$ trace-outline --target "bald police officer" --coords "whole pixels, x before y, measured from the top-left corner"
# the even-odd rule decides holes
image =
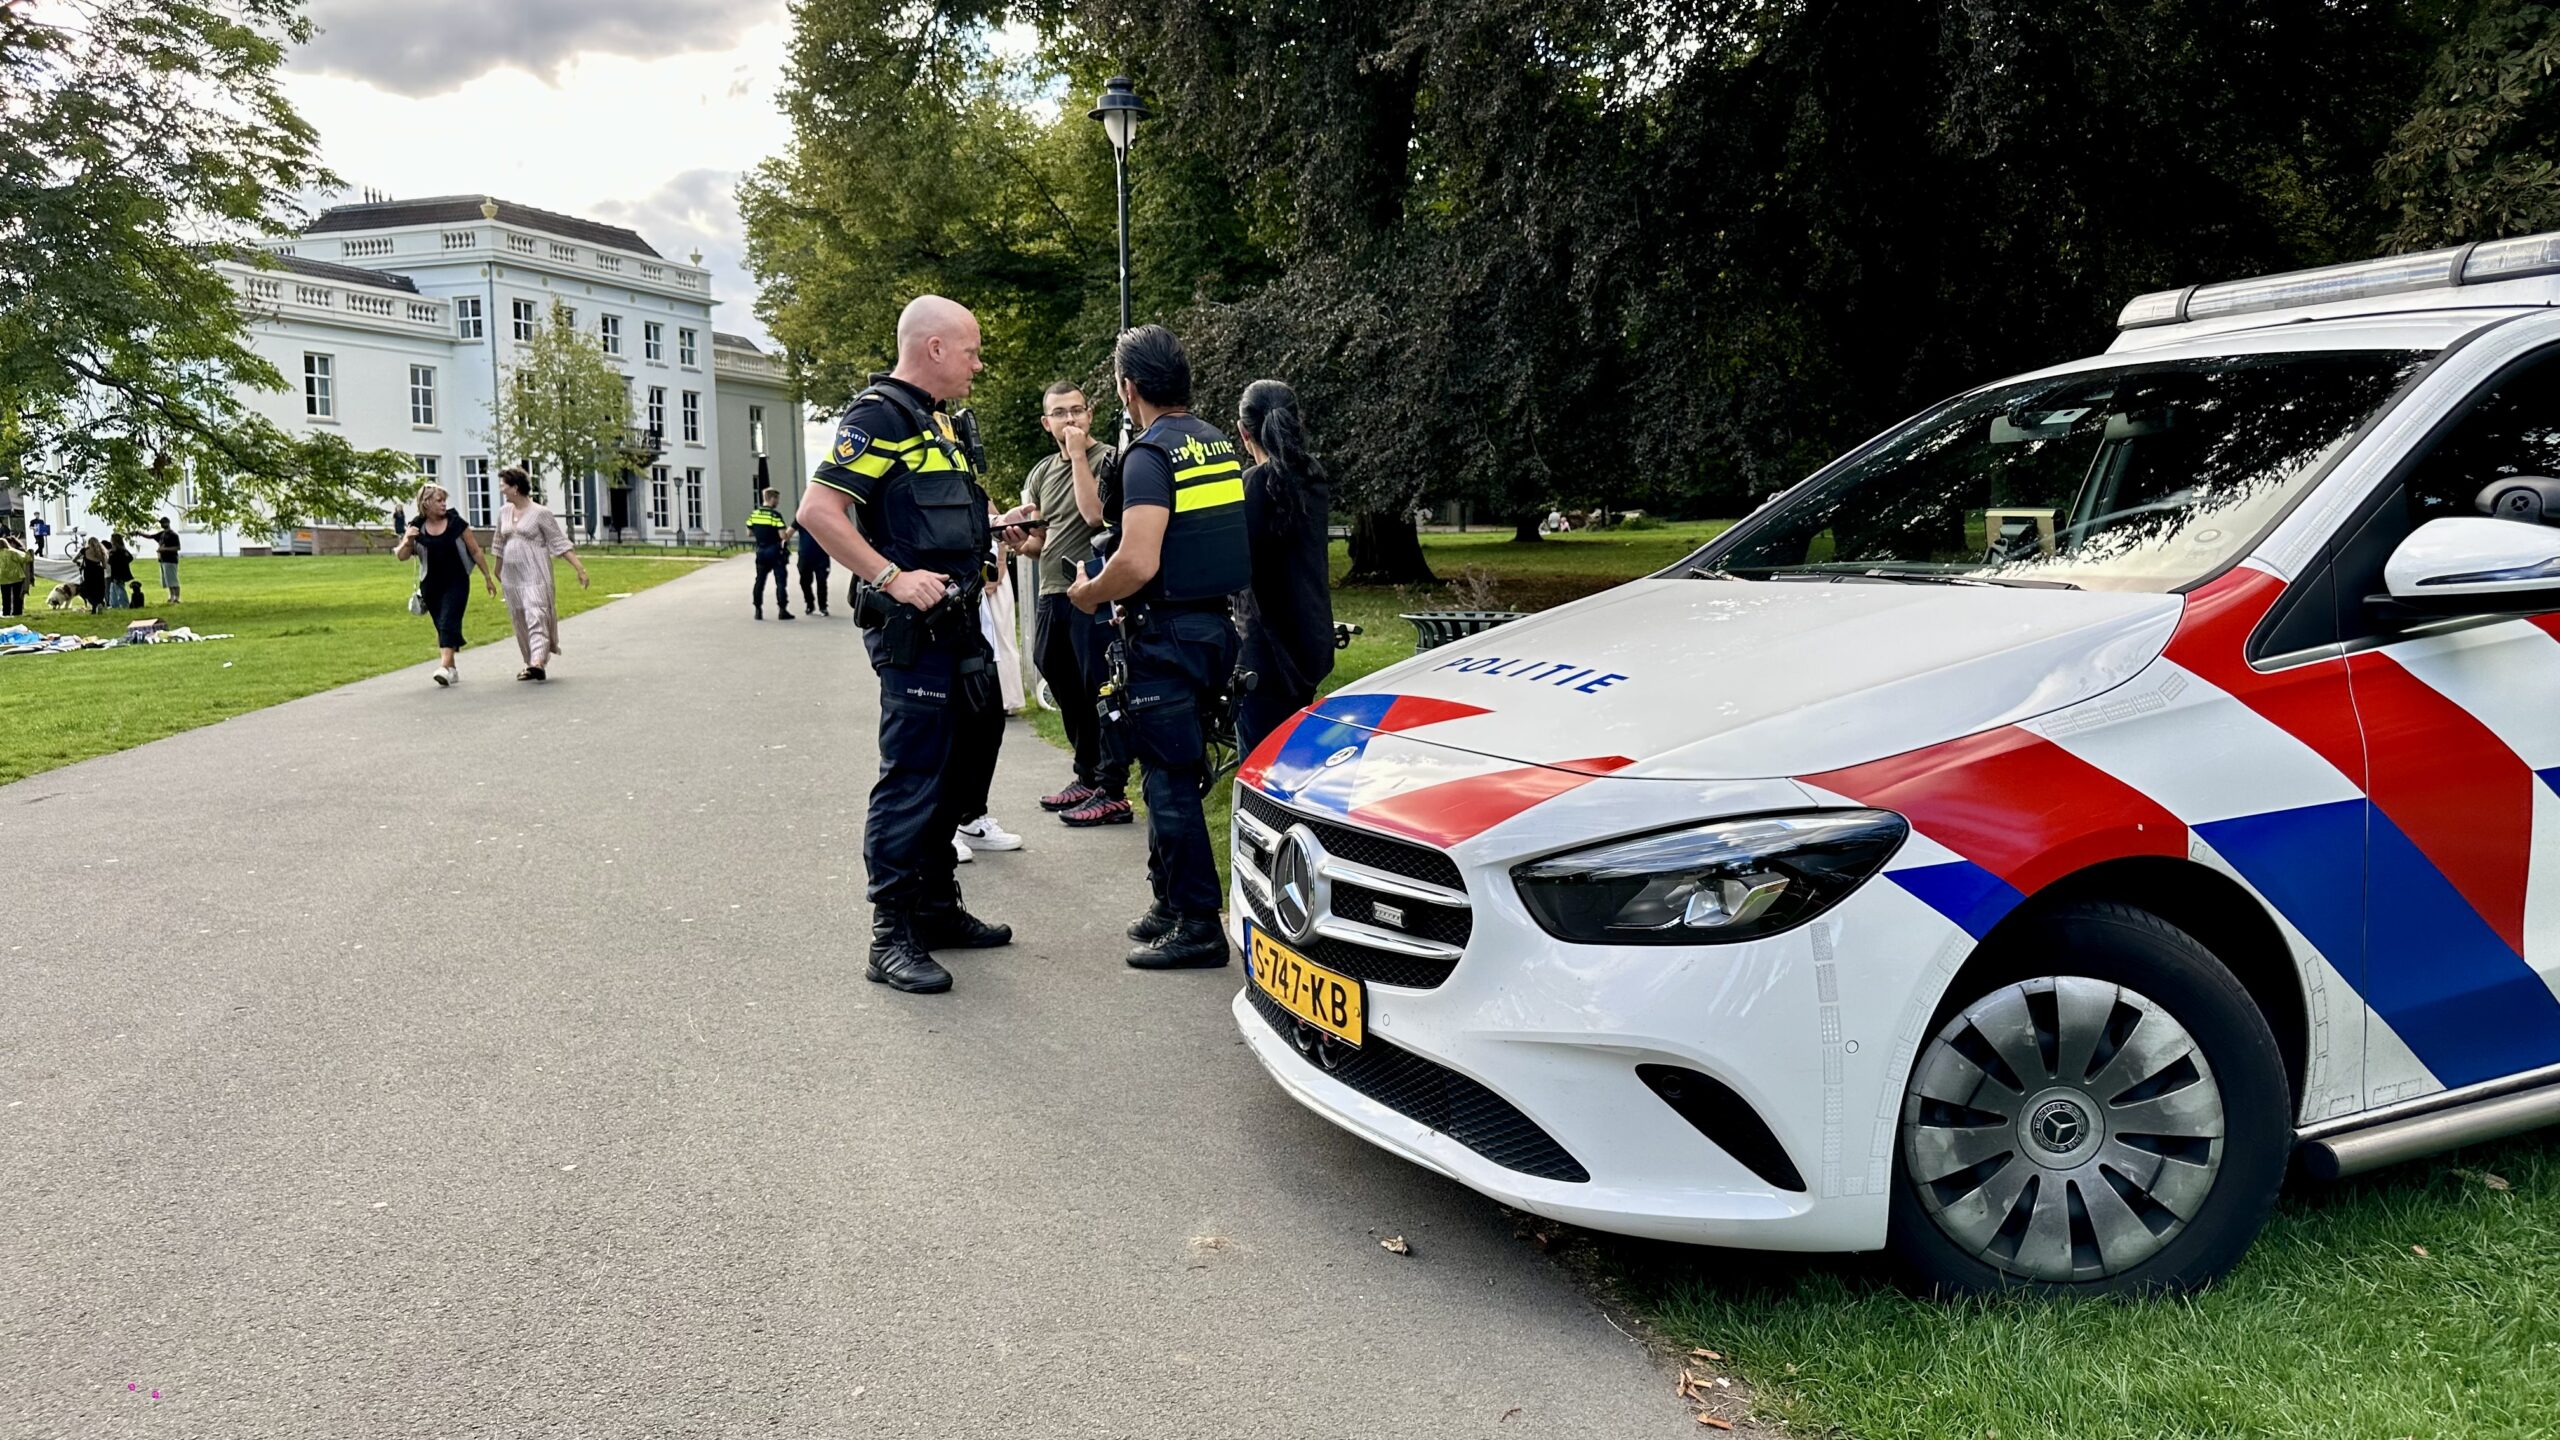
[[[1125,331],[1114,350],[1121,402],[1143,430],[1119,461],[1119,542],[1098,574],[1080,578],[1068,590],[1070,602],[1086,613],[1119,601],[1119,634],[1129,682],[1125,702],[1130,750],[1144,767],[1153,905],[1128,931],[1139,943],[1125,959],[1142,969],[1205,968],[1227,964],[1228,946],[1219,918],[1221,896],[1202,803],[1207,781],[1202,715],[1224,692],[1236,665],[1239,642],[1228,612],[1231,597],[1250,583],[1241,458],[1233,440],[1190,414],[1191,370],[1178,340],[1160,325]]]
[[[931,951],[1008,945],[1012,930],[971,916],[961,902],[952,837],[962,799],[986,790],[1004,719],[991,650],[981,633],[977,611],[982,559],[991,547],[989,504],[942,404],[968,395],[980,364],[980,328],[968,309],[936,295],[910,302],[898,320],[896,368],[873,379],[849,408],[798,512],[798,521],[858,583],[856,606],[871,663],[880,680],[879,773],[870,794],[864,848],[874,922],[866,978],[914,994],[946,991],[953,979]]]

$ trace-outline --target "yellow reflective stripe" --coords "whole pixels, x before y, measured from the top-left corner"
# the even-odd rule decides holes
[[[892,454],[899,454],[914,447],[926,438],[920,434],[901,440],[891,440],[875,437],[870,440],[870,448]]]
[[[1230,460],[1176,470],[1172,476],[1177,484],[1221,473],[1240,473],[1242,469],[1240,462]]]
[[[892,466],[897,463],[895,457],[876,453],[865,453],[852,461],[846,468],[856,474],[875,479],[884,477]]]
[[[862,498],[849,487],[829,479],[823,472],[811,477],[813,482],[859,502]]]
[[[1179,487],[1176,492],[1174,509],[1180,513],[1243,503],[1244,487],[1241,476],[1222,481],[1207,481]]]

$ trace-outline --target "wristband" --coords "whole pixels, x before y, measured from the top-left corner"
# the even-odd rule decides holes
[[[901,573],[901,568],[893,562],[888,564],[877,578],[873,581],[874,588],[884,589]]]

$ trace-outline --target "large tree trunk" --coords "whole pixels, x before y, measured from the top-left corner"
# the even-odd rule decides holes
[[[1353,515],[1350,540],[1351,567],[1344,583],[1398,585],[1437,583],[1420,546],[1418,530],[1409,514],[1385,514],[1362,511]]]
[[[1544,517],[1543,512],[1528,512],[1520,515],[1515,521],[1514,543],[1539,542],[1542,538],[1540,527]]]

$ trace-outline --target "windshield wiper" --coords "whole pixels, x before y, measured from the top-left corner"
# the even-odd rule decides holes
[[[1831,583],[1893,583],[1979,587],[2078,590],[2082,587],[2069,582],[2008,577],[1990,577],[1971,575],[1951,575],[1884,569],[1870,569],[1858,571],[1799,570],[1771,570],[1766,578],[1773,580],[1817,581]]]

